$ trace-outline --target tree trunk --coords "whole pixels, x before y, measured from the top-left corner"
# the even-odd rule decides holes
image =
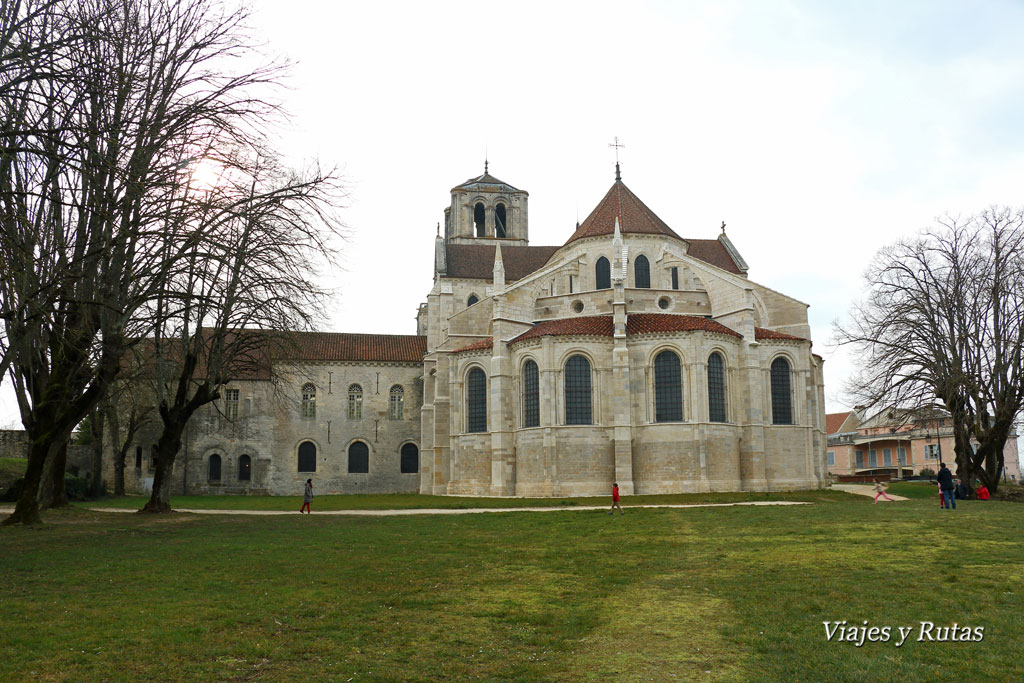
[[[120,449],[114,451],[114,496],[123,496],[125,493],[125,480],[124,476],[126,461],[126,452]]]
[[[173,466],[176,456],[180,449],[182,436],[188,418],[183,418],[175,412],[165,417],[163,430],[157,444],[157,464],[151,496],[149,501],[139,512],[162,513],[171,512],[170,500]]]
[[[65,477],[68,445],[65,439],[46,461],[39,489],[39,506],[41,510],[62,507],[70,505],[65,486]]]
[[[42,523],[38,498],[39,487],[49,450],[49,443],[30,442],[27,467],[14,512],[4,520],[3,525],[9,525],[21,523],[29,525]]]
[[[92,413],[93,417],[89,424],[91,434],[92,456],[92,469],[93,477],[91,481],[88,493],[91,498],[98,498],[105,495],[105,483],[103,479],[103,446],[104,426],[103,413],[99,408]]]

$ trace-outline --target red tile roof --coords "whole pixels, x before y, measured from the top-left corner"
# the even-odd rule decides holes
[[[493,338],[485,339],[455,350],[451,353],[459,353],[489,349],[493,348]]]
[[[366,361],[421,362],[426,352],[426,337],[413,335],[363,334],[320,332],[293,332],[290,345],[276,354],[281,360],[324,361]]]
[[[629,314],[627,318],[627,324],[626,331],[628,336],[644,334],[685,331],[703,331],[719,333],[741,338],[741,334],[713,320],[699,316],[664,314]]]
[[[493,278],[493,268],[496,249],[494,245],[484,244],[448,244],[447,249],[447,269],[444,276],[450,278],[482,279],[490,282]],[[518,246],[502,245],[502,258],[506,282],[513,282],[519,280],[544,266],[559,247],[553,246]]]
[[[840,413],[826,414],[826,434],[829,435],[838,433],[843,424],[851,413],[851,411]]]
[[[755,340],[773,339],[780,340],[809,341],[807,339],[763,328],[755,327]]]
[[[621,233],[659,234],[681,239],[678,235],[639,199],[621,180],[617,180],[605,196],[572,235],[565,244],[587,237],[614,234],[615,217],[619,218]]]
[[[716,239],[687,239],[689,246],[687,252],[690,256],[732,273],[739,274],[743,273],[720,240]]]
[[[700,331],[719,333],[741,338],[740,334],[717,322],[703,317],[665,314],[632,314],[627,316],[626,332],[628,336],[669,332]],[[570,318],[540,322],[510,342],[515,343],[545,336],[612,336],[614,332],[612,315]]]

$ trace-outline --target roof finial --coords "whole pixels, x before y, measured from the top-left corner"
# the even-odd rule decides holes
[[[723,219],[721,226],[721,231],[723,235],[725,234],[726,230],[726,223]]]
[[[488,167],[489,163],[487,158],[485,155],[485,176],[488,172]]]
[[[620,162],[619,164],[618,152],[620,148],[624,148],[625,145],[619,142],[619,139],[616,135],[614,138],[614,142],[607,146],[615,148],[616,162],[616,182],[621,182]]]
[[[440,225],[438,221],[437,224],[437,231],[436,236],[439,237],[440,237]]]

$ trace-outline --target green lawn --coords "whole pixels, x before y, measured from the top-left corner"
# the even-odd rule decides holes
[[[811,506],[629,510],[624,517],[584,511],[409,517],[133,515],[95,513],[79,508],[47,514],[44,528],[0,528],[0,680],[516,680],[959,680],[1023,680],[1024,666],[1020,592],[1024,576],[1023,505],[967,500],[956,513],[940,512],[930,498],[873,506],[870,498],[832,493],[810,493]],[[823,620],[913,629],[905,644],[827,642]],[[920,621],[985,628],[982,642],[916,642]]]
[[[315,496],[313,506],[314,511],[346,510],[415,509],[454,509],[610,505],[610,491],[608,496],[589,498],[497,498],[436,496],[412,494],[356,494]],[[744,501],[829,500],[843,498],[849,494],[827,491],[777,493],[719,493],[629,496],[628,504],[659,504],[724,503]],[[298,511],[302,504],[303,496],[171,496],[172,509],[259,510]],[[149,498],[140,496],[126,496],[79,503],[84,508],[107,508],[140,509]]]

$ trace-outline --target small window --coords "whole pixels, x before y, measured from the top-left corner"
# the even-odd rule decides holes
[[[835,464],[835,455],[834,451],[829,451],[827,452],[828,462],[828,466],[834,466]]]
[[[348,473],[368,473],[368,458],[369,452],[367,444],[360,441],[356,441],[350,445],[348,452]]]
[[[467,307],[472,306],[477,303],[478,303],[479,299],[478,298],[475,294],[472,294],[468,297],[467,302]]]
[[[399,385],[395,385],[390,389],[389,408],[389,420],[402,420],[404,417],[404,391],[403,387]]]
[[[678,268],[673,266],[671,269],[671,286],[673,290],[679,290]]]
[[[902,465],[906,462],[906,451],[904,447],[898,447],[898,463]]]
[[[892,466],[892,453],[890,448],[884,448],[883,451],[883,466]]]
[[[348,419],[352,420],[361,419],[361,411],[363,396],[363,391],[360,385],[356,384],[352,384],[349,388],[348,393]]]
[[[709,403],[709,421],[714,422],[727,422],[725,379],[724,365],[721,354],[714,352],[709,356],[707,368]]]
[[[610,263],[607,258],[602,256],[597,261],[595,265],[595,289],[607,289],[611,288],[610,271]]]
[[[534,427],[539,426],[539,376],[537,364],[533,360],[529,360],[524,364],[522,381],[523,391],[523,427]]]
[[[234,420],[238,418],[239,410],[239,389],[226,389],[224,392],[224,411],[225,417],[229,420]]]
[[[238,481],[251,481],[251,458],[247,455],[240,455],[238,462]]]
[[[306,383],[302,388],[302,402],[301,415],[303,419],[315,419],[316,415],[316,392],[315,385],[311,383]]]
[[[402,446],[400,453],[400,473],[417,473],[419,470],[419,458],[418,447],[412,443],[407,443]]]
[[[485,432],[487,428],[487,397],[486,376],[480,368],[472,368],[467,377],[466,397],[467,407],[467,432]]]
[[[506,210],[505,204],[497,203],[495,210],[495,225],[496,237],[505,239],[507,231]]]
[[[485,237],[485,208],[483,203],[477,203],[474,208],[474,221],[475,233],[477,237]]]
[[[856,467],[859,469],[864,467],[864,454],[862,450],[856,450]]]
[[[634,282],[636,288],[650,288],[650,268],[648,259],[643,255],[638,255],[634,262]]]
[[[877,459],[877,451],[874,449],[869,449],[869,467],[874,468],[878,466]]]
[[[317,449],[314,443],[308,441],[304,441],[299,445],[298,452],[298,472],[316,472],[316,463]]]
[[[140,446],[136,446],[135,457],[135,469],[141,469],[142,465],[143,448]]]
[[[663,351],[656,356],[654,363],[655,405],[655,422],[678,422],[683,420],[682,406],[681,366],[679,356],[671,351]]]
[[[208,481],[212,483],[221,481],[221,458],[218,454],[214,454],[209,457],[208,466]]]
[[[793,424],[791,387],[790,366],[786,359],[780,357],[773,361],[770,368],[772,411],[773,424],[784,425]]]
[[[581,355],[574,355],[566,362],[564,374],[565,420],[566,425],[585,425],[592,424],[592,414],[591,367],[589,361]]]

